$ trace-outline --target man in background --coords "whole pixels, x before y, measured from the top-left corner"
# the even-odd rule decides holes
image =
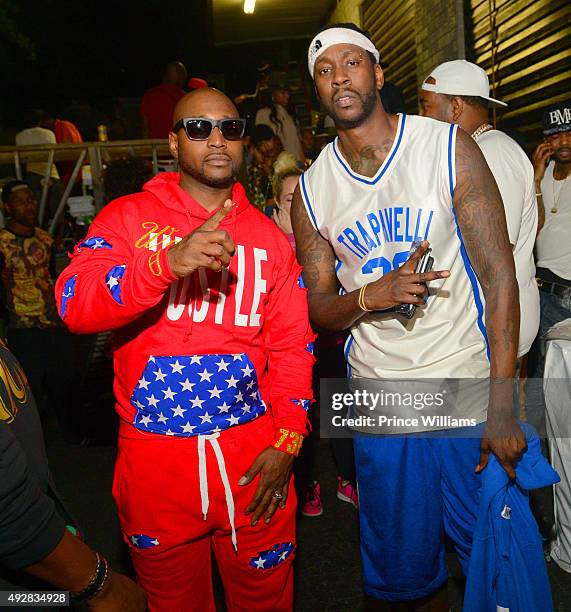
[[[541,343],[541,339],[551,326],[571,317],[571,243],[569,237],[571,223],[571,100],[546,108],[543,113],[543,127],[544,141],[538,145],[533,155],[535,187],[539,205],[539,230],[536,243],[537,273],[541,304],[539,333],[533,352],[533,361],[530,365],[530,378],[540,379],[528,384],[526,406],[528,420],[541,431],[545,424],[545,404],[541,382],[544,373],[545,357],[545,348]]]
[[[187,71],[183,63],[179,61],[173,61],[166,65],[162,83],[145,91],[141,104],[140,111],[143,121],[143,130],[144,138],[157,139],[167,139],[172,125],[172,118],[174,109],[177,103],[185,94],[183,88],[187,81]]]
[[[24,178],[30,189],[34,192],[35,198],[40,201],[43,190],[46,179],[49,183],[47,209],[52,217],[56,210],[64,188],[57,167],[53,163],[48,173],[47,162],[27,162]],[[34,108],[26,113],[24,122],[25,128],[16,134],[15,141],[16,146],[45,145],[57,144],[55,133],[50,129],[40,125],[44,114]],[[48,159],[48,151],[44,154]]]
[[[79,130],[75,124],[68,120],[54,118],[51,114],[44,111],[38,111],[40,117],[39,126],[50,130],[54,132],[57,144],[79,144],[84,141]],[[62,180],[66,185],[75,167],[75,161],[61,161],[57,163],[58,171]],[[77,182],[81,182],[81,175],[78,175]]]
[[[488,121],[488,109],[494,107],[506,107],[505,103],[490,97],[488,76],[482,68],[465,60],[455,60],[438,65],[422,84],[420,94],[421,115],[459,125],[478,144],[490,168],[501,193],[507,223],[509,239],[513,250],[519,289],[520,323],[518,354],[520,358],[527,354],[536,335],[539,323],[539,298],[535,275],[533,250],[537,228],[537,206],[532,165],[521,147],[505,133],[495,129]]]
[[[72,337],[65,330],[58,315],[53,292],[53,279],[55,275],[55,267],[52,236],[37,226],[38,203],[28,185],[22,181],[13,181],[6,184],[2,191],[2,200],[7,218],[6,227],[0,231],[0,275],[3,293],[5,327],[8,344],[23,366],[41,413],[45,411],[46,399],[54,408],[64,439],[70,443],[80,443],[81,437],[77,423],[78,408],[74,359]]]

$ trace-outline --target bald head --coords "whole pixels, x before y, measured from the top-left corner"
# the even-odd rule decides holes
[[[209,133],[205,138],[190,138],[182,124],[176,125],[180,120],[192,118],[217,121],[238,119],[239,115],[235,106],[227,96],[218,90],[211,88],[202,88],[186,94],[176,105],[173,115],[173,125],[179,129],[169,134],[169,144],[172,155],[178,160],[181,173],[181,184],[191,195],[197,184],[211,188],[226,190],[230,189],[242,162],[243,154],[242,140],[233,138],[227,139],[223,133],[224,127],[210,125],[204,134]],[[208,123],[203,121],[203,125]]]
[[[174,85],[182,89],[186,83],[187,77],[187,71],[183,63],[179,61],[171,62],[165,67],[163,79],[163,83],[168,84]]]
[[[230,99],[225,94],[218,90],[213,88],[208,87],[192,91],[179,100],[175,107],[173,114],[173,125],[181,119],[189,117],[222,118],[238,118],[239,114],[236,107]]]

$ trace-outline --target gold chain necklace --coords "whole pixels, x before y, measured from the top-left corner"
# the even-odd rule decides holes
[[[553,174],[552,190],[553,196],[553,205],[551,209],[551,213],[556,214],[558,211],[558,207],[560,198],[566,182],[569,175],[567,176],[561,181],[556,181],[554,173]],[[555,184],[556,182],[560,182],[561,186],[556,195]]]
[[[475,141],[481,135],[486,132],[492,129],[494,129],[492,125],[488,123],[485,123],[481,125],[471,134],[471,136]]]

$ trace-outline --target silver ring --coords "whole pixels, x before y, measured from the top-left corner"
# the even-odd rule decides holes
[[[280,500],[278,499],[283,499],[283,495],[280,492],[276,491],[273,495],[274,498]]]

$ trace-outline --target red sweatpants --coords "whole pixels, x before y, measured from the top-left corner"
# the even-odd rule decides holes
[[[272,443],[274,431],[271,417],[263,416],[249,423],[221,432],[217,440],[222,452],[235,506],[235,526],[237,537],[237,553],[232,543],[226,496],[217,460],[211,444],[206,440],[205,450],[209,505],[206,521],[202,512],[199,476],[198,437],[178,438],[151,435],[145,439],[120,437],[113,487],[113,491],[125,540],[129,545],[139,584],[148,593],[149,611],[206,612],[215,611],[211,573],[212,551],[216,558],[224,586],[227,607],[230,612],[289,611],[293,609],[293,560],[295,553],[295,493],[292,481],[285,510],[278,509],[269,525],[260,520],[255,528],[250,525],[251,516],[243,514],[259,483],[259,476],[247,486],[238,486],[238,481],[261,451]]]

